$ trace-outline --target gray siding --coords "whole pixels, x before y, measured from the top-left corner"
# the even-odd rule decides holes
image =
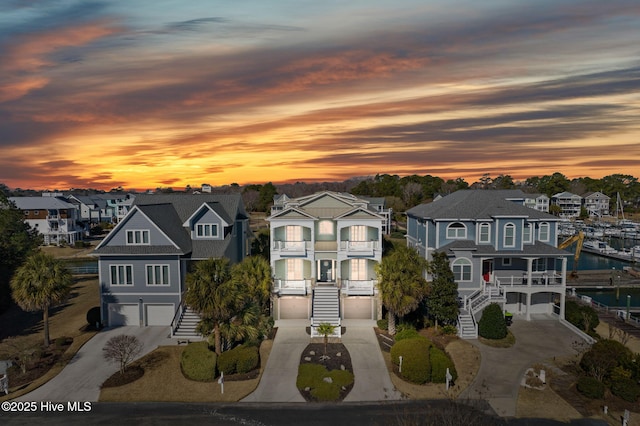
[[[118,229],[114,235],[109,234],[106,246],[126,246],[126,238],[127,230],[149,230],[149,245],[154,246],[168,246],[173,244],[168,238],[159,231],[157,227],[146,218],[143,214],[136,210],[127,220],[122,227]]]

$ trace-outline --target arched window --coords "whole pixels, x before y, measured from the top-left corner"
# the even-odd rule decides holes
[[[541,222],[539,226],[539,232],[538,237],[539,241],[546,242],[548,242],[550,237],[549,234],[549,223],[545,222]]]
[[[458,222],[450,224],[447,228],[447,239],[462,239],[466,238],[467,230],[464,224]]]
[[[490,241],[490,224],[488,223],[481,223],[479,226],[479,242],[482,243],[489,243]]]
[[[507,223],[504,227],[504,247],[515,247],[515,225],[512,223]]]
[[[459,258],[454,260],[451,266],[456,281],[471,281],[472,273],[472,264],[470,260],[466,258]]]

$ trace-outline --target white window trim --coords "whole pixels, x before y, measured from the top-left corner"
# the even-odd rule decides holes
[[[549,242],[550,236],[550,226],[548,222],[543,222],[541,223],[540,223],[538,235],[538,240],[542,242]],[[542,239],[542,230],[544,226],[546,229],[546,238]]]
[[[358,242],[363,242],[367,240],[367,225],[353,225],[349,227],[349,241]]]
[[[146,285],[151,287],[164,286],[170,286],[170,265],[166,264],[145,264],[145,273]],[[160,277],[156,276],[156,269],[158,266],[160,269]],[[165,267],[166,269],[166,283],[161,282],[164,274],[165,276]],[[151,266],[152,276],[149,275],[149,269]]]
[[[473,263],[467,258],[456,258],[451,264],[452,271],[456,274],[454,267],[459,266],[460,268],[460,279],[456,280],[458,282],[471,282],[473,279]],[[464,273],[464,268],[468,266],[469,274],[469,279],[464,279],[465,274]]]
[[[490,237],[491,227],[489,223],[480,223],[478,229],[478,242],[481,243],[490,243],[491,239]],[[483,239],[483,233],[482,231],[485,227],[487,231],[486,234],[486,239]]]
[[[298,280],[302,280],[304,275],[304,268],[302,259],[286,259],[286,265],[287,269],[286,272],[286,280],[291,280],[293,281]]]
[[[127,286],[129,287],[134,285],[134,273],[132,264],[110,264],[109,267],[109,278],[110,286],[114,286],[121,287]],[[131,273],[131,283],[127,283],[126,280],[127,273],[127,269],[130,269]],[[113,268],[116,268],[116,274],[119,282],[113,282]],[[120,276],[120,267],[124,268],[122,272],[123,276]]]
[[[504,225],[503,230],[503,247],[508,248],[512,248],[516,247],[516,227],[514,223],[510,222]],[[507,243],[507,229],[512,229],[512,236],[511,234],[512,243],[508,244]]]
[[[502,258],[502,266],[512,266],[512,258]]]
[[[126,245],[150,245],[150,231],[147,229],[130,229],[126,230],[125,241]],[[140,242],[135,242],[136,233],[140,233]],[[144,235],[148,236],[147,237],[147,241],[144,243]],[[132,235],[132,242],[130,242],[129,235]]]
[[[205,239],[218,238],[219,236],[219,224],[215,223],[197,223],[194,230],[195,238],[201,239]],[[204,235],[206,234],[205,229],[209,228],[209,235]]]
[[[350,280],[361,281],[367,280],[367,259],[350,259]]]
[[[466,239],[467,237],[467,228],[465,224],[461,222],[454,222],[447,225],[446,232],[446,238],[449,239]],[[451,236],[450,234],[450,230],[455,230],[455,236]],[[461,233],[462,231],[462,235],[458,235],[460,231]],[[452,225],[462,225],[459,227],[460,226],[455,226],[455,227]]]
[[[523,231],[523,242],[526,243],[532,243],[533,241],[533,224],[527,222],[524,224]],[[529,233],[528,238],[525,239],[526,235],[525,230],[529,228]]]
[[[303,233],[302,226],[298,225],[285,225],[285,240],[291,242],[299,242],[303,241]]]

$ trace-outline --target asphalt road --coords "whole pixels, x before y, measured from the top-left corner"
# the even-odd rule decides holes
[[[138,426],[154,425],[203,424],[226,426],[317,425],[375,426],[425,424],[423,420],[429,420],[434,425],[490,426],[495,425],[569,425],[565,423],[538,419],[517,419],[507,420],[487,415],[482,411],[446,400],[430,401],[412,401],[393,401],[395,402],[321,404],[303,403],[275,404],[193,404],[171,403],[87,403],[81,407],[86,411],[70,411],[66,403],[61,407],[40,407],[40,401],[35,412],[12,412],[0,411],[0,424],[5,425],[115,425],[122,426],[131,424]],[[588,426],[607,426],[606,422],[584,419],[569,424]],[[62,411],[51,412],[53,408],[61,408]],[[491,410],[485,403],[483,410]]]

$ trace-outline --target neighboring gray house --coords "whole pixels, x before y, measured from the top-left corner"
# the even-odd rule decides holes
[[[583,206],[587,211],[590,217],[596,217],[609,216],[610,202],[610,197],[598,191],[594,192],[590,192],[584,195],[583,196]]]
[[[570,219],[579,217],[580,215],[582,204],[582,197],[578,195],[566,191],[564,192],[555,194],[551,198],[551,203],[554,205],[559,206],[561,210],[559,214],[562,218]]]
[[[564,318],[567,259],[571,254],[557,248],[559,218],[549,214],[525,207],[518,201],[509,201],[514,195],[512,191],[488,190],[461,190],[428,204],[419,205],[407,211],[407,245],[414,248],[430,262],[434,251],[447,252],[458,287],[462,308],[459,320],[460,334],[464,337],[477,337],[477,321],[483,308],[492,302],[500,303],[505,310],[530,320],[532,314],[546,314]]]
[[[232,263],[239,262],[249,253],[251,232],[240,194],[219,195],[207,194],[158,194],[154,195],[137,195],[133,206],[129,212],[97,247],[94,252],[99,258],[99,279],[101,291],[102,323],[108,326],[127,325],[170,325],[185,309],[180,310],[185,286],[185,278],[192,262],[209,258],[229,258]]]

